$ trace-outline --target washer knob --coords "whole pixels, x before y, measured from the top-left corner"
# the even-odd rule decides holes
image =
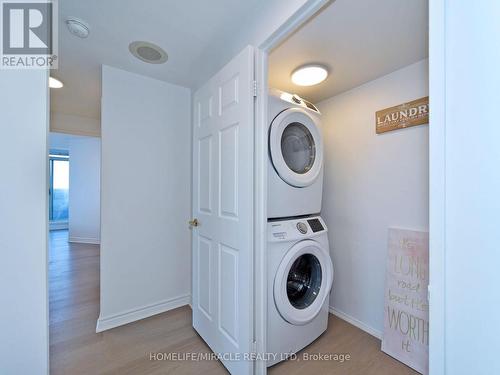
[[[298,230],[301,234],[306,234],[308,230],[307,225],[303,222],[298,222],[296,226]]]

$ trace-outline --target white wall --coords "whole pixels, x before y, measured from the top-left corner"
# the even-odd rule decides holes
[[[54,149],[68,151],[69,153],[70,147],[70,142],[73,136],[73,135],[61,133],[50,132],[49,135],[49,149]]]
[[[101,142],[100,138],[90,137],[72,137],[70,145],[70,178],[69,201],[69,242],[75,242],[92,243],[96,244],[100,243],[100,191],[101,187],[100,183],[101,151]]]
[[[92,118],[56,112],[51,112],[50,127],[51,132],[65,133],[79,135],[99,137],[101,132],[100,120]]]
[[[102,78],[102,183],[101,272],[101,309],[98,330],[106,329],[189,303],[191,286],[191,255],[190,233],[187,223],[190,217],[191,182],[191,95],[188,89],[103,65]]]
[[[322,113],[326,155],[322,214],[329,228],[329,239],[335,274],[330,304],[337,313],[355,321],[373,334],[380,335],[383,329],[383,307],[388,227],[398,227],[419,230],[428,230],[428,126],[424,125],[377,135],[375,131],[375,111],[380,110],[428,95],[428,61],[424,60],[319,103],[318,107]]]
[[[0,373],[5,375],[28,374],[48,374],[48,317],[47,294],[47,235],[48,221],[47,198],[47,145],[48,123],[48,76],[46,71],[36,70],[0,70],[0,169],[2,173],[0,188],[0,297],[1,301],[0,316]]]
[[[68,151],[70,156],[70,165],[69,214],[69,218],[68,222],[69,230],[69,238],[70,242],[78,242],[99,244],[100,240],[100,169],[101,165],[100,158],[100,138],[92,137],[80,136],[51,132],[49,138],[50,148],[53,148]]]
[[[500,327],[497,322],[500,308],[500,249],[499,245],[500,211],[500,131],[498,111],[500,100],[500,51],[498,47],[500,40],[500,2],[480,1],[473,4],[446,0],[443,17],[446,19],[444,33],[445,52],[444,59],[435,63],[442,64],[446,74],[436,78],[435,87],[436,93],[445,105],[443,115],[436,124],[439,133],[434,132],[438,139],[433,139],[433,152],[444,151],[444,200],[435,202],[444,212],[444,217],[432,216],[438,228],[444,222],[444,285],[431,283],[431,296],[435,287],[443,286],[445,292],[443,329],[445,333],[445,345],[444,366],[446,374],[452,375],[473,374],[479,375],[500,374],[499,347]],[[431,23],[431,37],[441,38],[434,33],[433,25],[439,30],[441,23],[437,25]],[[443,248],[435,247],[436,254],[442,254]],[[433,182],[442,180],[433,174]],[[443,172],[442,168],[436,166],[436,173]]]

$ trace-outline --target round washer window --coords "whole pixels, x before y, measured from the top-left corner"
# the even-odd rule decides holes
[[[304,254],[295,260],[290,269],[287,279],[287,295],[292,306],[298,309],[304,309],[311,305],[319,294],[322,280],[322,272],[319,260],[313,254]]]
[[[291,170],[298,174],[305,174],[311,169],[314,163],[316,155],[316,149],[313,137],[307,127],[298,122],[294,122],[287,125],[283,132],[281,139],[281,149],[284,161]]]

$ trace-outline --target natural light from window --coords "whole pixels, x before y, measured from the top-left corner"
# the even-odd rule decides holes
[[[64,222],[68,220],[69,214],[69,157],[64,155],[50,155],[50,173],[51,183],[49,197],[49,218],[51,222]]]
[[[56,189],[66,190],[69,189],[69,162],[60,160],[54,160],[54,167],[53,184],[53,188]]]

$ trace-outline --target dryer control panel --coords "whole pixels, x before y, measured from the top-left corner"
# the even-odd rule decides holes
[[[270,94],[280,98],[280,99],[285,101],[302,107],[320,114],[320,112],[316,106],[310,102],[301,97],[296,94],[293,94],[285,92],[275,89],[270,89]]]
[[[312,217],[286,219],[275,219],[268,221],[268,242],[293,241],[308,238],[313,238],[318,235],[327,231],[327,228],[322,218],[318,216]]]

